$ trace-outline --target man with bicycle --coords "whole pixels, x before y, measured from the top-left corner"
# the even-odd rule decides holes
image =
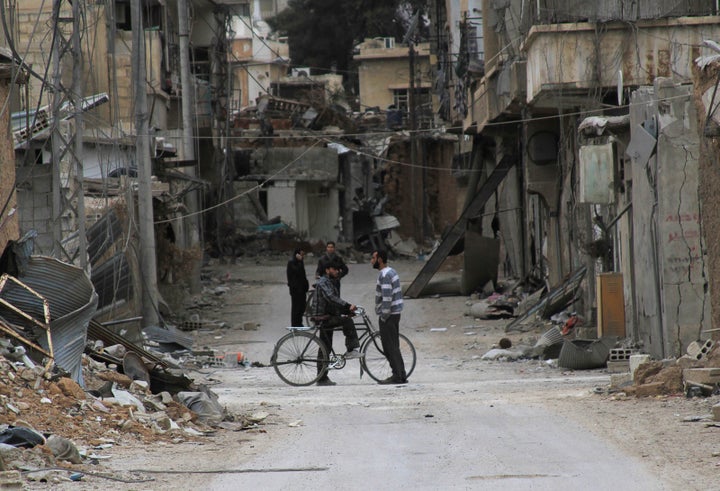
[[[357,332],[352,318],[346,315],[356,311],[356,306],[340,298],[336,282],[342,268],[338,261],[333,260],[325,265],[325,274],[320,278],[315,286],[315,302],[313,306],[313,316],[322,319],[320,328],[319,337],[328,349],[331,351],[334,328],[342,325],[347,352],[344,356],[347,360],[361,357],[359,349],[360,345]],[[317,385],[336,385],[328,378],[327,374],[317,381]],[[319,361],[318,370],[323,369]]]

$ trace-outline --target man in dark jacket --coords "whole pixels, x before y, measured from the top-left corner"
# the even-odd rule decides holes
[[[293,257],[288,261],[287,268],[287,283],[289,288],[291,299],[291,326],[303,326],[303,316],[306,306],[306,296],[309,289],[309,283],[307,279],[304,263],[304,251],[301,247],[294,250]]]
[[[340,270],[340,265],[338,261],[331,261],[327,266],[324,274],[317,283],[315,287],[315,299],[313,307],[313,315],[317,318],[323,318],[319,336],[328,349],[332,349],[333,343],[333,331],[335,327],[341,326],[345,337],[345,344],[347,351],[344,355],[345,359],[353,359],[362,356],[359,350],[360,345],[356,328],[352,319],[346,315],[356,311],[356,306],[340,298],[335,283]],[[336,385],[326,375],[318,381],[316,385]],[[322,365],[318,362],[318,370],[322,370]]]
[[[342,258],[336,253],[336,245],[334,241],[328,241],[326,245],[326,252],[319,258],[315,276],[316,280],[326,275],[326,268],[331,262],[335,262],[336,266],[339,268],[337,278],[334,279],[333,282],[337,288],[338,296],[340,293],[340,279],[348,274],[349,270]]]

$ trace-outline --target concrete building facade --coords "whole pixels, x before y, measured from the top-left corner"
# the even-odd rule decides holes
[[[691,341],[706,337],[714,318],[710,242],[703,220],[708,204],[702,201],[701,156],[705,137],[693,104],[693,80],[696,58],[704,53],[703,40],[720,38],[715,2],[662,2],[629,6],[626,2],[567,2],[513,0],[502,5],[486,0],[479,7],[448,1],[436,3],[447,35],[438,42],[438,49],[452,45],[453,18],[479,17],[483,27],[484,69],[480,75],[455,62],[450,84],[455,100],[467,100],[467,104],[454,104],[446,121],[462,121],[461,132],[474,138],[472,165],[491,167],[509,153],[517,155],[517,164],[498,187],[496,201],[500,230],[512,274],[522,278],[537,276],[552,286],[560,286],[568,276],[584,267],[588,270],[580,301],[573,306],[593,325],[598,321],[597,276],[610,272],[622,273],[626,335],[656,357],[680,356]],[[452,59],[450,53],[438,54],[438,59]]]

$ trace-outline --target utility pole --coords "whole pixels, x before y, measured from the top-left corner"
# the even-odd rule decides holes
[[[424,194],[424,190],[421,185],[418,185],[417,154],[417,116],[415,82],[415,55],[414,37],[419,21],[419,16],[420,12],[416,11],[412,18],[404,39],[409,48],[409,78],[408,99],[410,126],[410,138],[411,168],[410,172],[411,192],[411,204],[413,212],[413,224],[415,239],[418,244],[422,245],[425,239],[424,234],[424,196],[422,202],[418,204],[418,194]]]
[[[422,236],[422,228],[420,224],[422,220],[422,212],[418,213],[417,169],[416,167],[417,161],[417,143],[416,139],[417,125],[417,120],[415,94],[415,52],[413,40],[409,37],[409,79],[408,100],[410,124],[411,181],[412,191],[411,205],[414,212],[413,221],[416,242],[421,246],[425,240]]]
[[[145,41],[141,5],[141,0],[131,0],[132,48],[132,73],[134,90],[136,147],[135,153],[138,170],[138,219],[140,239],[140,266],[142,278],[142,327],[157,325],[159,320],[157,307],[158,303],[156,264],[156,252],[153,219],[152,191],[151,186],[152,164],[150,156],[146,78]]]
[[[78,259],[82,268],[87,271],[88,266],[83,183],[83,88],[82,84],[83,62],[80,39],[81,34],[85,31],[83,21],[85,17],[81,9],[81,2],[72,2],[72,17],[62,17],[62,0],[53,0],[52,14],[54,34],[51,48],[53,64],[52,126],[51,147],[52,151],[53,221],[52,227],[53,237],[53,255],[64,261],[73,262]],[[67,92],[62,83],[62,57],[72,54],[73,67],[72,76],[72,87]],[[77,226],[78,246],[77,251],[66,251],[63,242],[65,235],[72,232]],[[68,135],[62,133],[67,127],[61,124],[72,116],[74,120],[73,126],[69,126]],[[72,24],[72,32],[69,41],[66,37],[65,27]],[[63,187],[63,182],[68,182],[67,189]],[[68,92],[70,105],[66,105]]]
[[[63,39],[61,35],[60,16],[61,0],[54,0],[52,12],[55,34],[52,45],[53,75],[53,94],[52,101],[53,129],[51,141],[52,155],[52,162],[51,166],[53,191],[52,196],[53,224],[53,255],[62,259],[61,255],[63,231],[62,223],[63,217],[63,206],[61,176],[61,154],[62,134],[59,126],[60,118],[60,108],[62,104],[61,81],[62,76],[60,59]]]
[[[75,153],[74,157],[75,169],[77,205],[78,247],[80,265],[83,270],[88,271],[86,220],[84,202],[84,172],[83,163],[84,131],[83,106],[83,57],[81,49],[80,36],[84,29],[82,22],[85,16],[80,11],[81,2],[76,0],[72,2],[73,24],[72,45],[73,57],[72,88],[71,97],[73,104],[75,132]]]
[[[191,80],[189,30],[188,9],[187,0],[178,0],[179,53],[180,59],[182,119],[183,123],[183,160],[194,163],[185,168],[185,172],[192,177],[196,177],[193,115],[194,95],[193,84]],[[191,215],[188,220],[190,229],[185,231],[185,247],[195,247],[200,245],[199,227],[200,219],[197,213],[199,209],[197,194],[193,191],[187,195],[188,209]],[[197,259],[193,265],[189,285],[191,293],[199,293],[201,288],[200,277],[200,268],[201,260]]]

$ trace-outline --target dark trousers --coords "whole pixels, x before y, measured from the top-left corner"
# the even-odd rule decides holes
[[[379,319],[379,327],[384,353],[391,367],[394,379],[401,381],[406,380],[406,375],[404,363],[399,345],[399,328],[400,314],[389,315],[388,320]]]
[[[297,293],[291,293],[291,325],[296,327],[303,326],[303,316],[306,306],[306,295],[302,291]]]
[[[324,343],[328,350],[329,355],[333,345],[333,336],[334,328],[338,326],[342,326],[342,330],[345,337],[345,345],[348,352],[360,346],[357,331],[354,323],[351,317],[331,316],[328,320],[324,321],[319,331],[319,338]],[[322,365],[318,359],[318,371],[322,370]]]

